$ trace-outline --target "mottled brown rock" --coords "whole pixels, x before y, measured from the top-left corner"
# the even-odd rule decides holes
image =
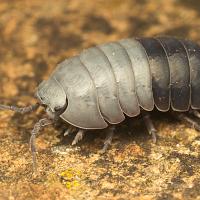
[[[140,119],[129,120],[118,127],[111,149],[103,156],[99,154],[105,134],[98,131],[90,131],[79,145],[74,147],[70,146],[73,136],[64,138],[61,133],[63,128],[59,126],[45,128],[37,139],[39,172],[36,177],[32,175],[32,163],[29,145],[30,131],[37,120],[45,116],[45,112],[41,109],[34,113],[22,116],[8,111],[0,111],[0,199],[68,199],[115,199],[119,200],[136,199],[176,200],[181,199],[189,200],[200,199],[200,133],[182,123],[176,121],[169,115],[155,114],[154,120],[159,133],[158,144],[153,144],[150,137],[140,123]],[[197,1],[177,0],[160,1],[154,0],[111,0],[107,1],[97,0],[50,0],[46,1],[32,0],[1,0],[0,5],[0,102],[6,104],[28,105],[35,102],[33,97],[36,86],[51,73],[57,63],[89,46],[129,37],[142,36],[170,35],[189,38],[200,43],[200,5]]]

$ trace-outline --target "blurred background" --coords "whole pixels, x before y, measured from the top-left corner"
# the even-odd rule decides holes
[[[199,18],[200,12],[200,2],[193,0],[170,0],[166,1],[158,0],[108,0],[110,1],[102,0],[56,0],[46,0],[42,1],[36,0],[12,0],[6,1],[0,0],[0,48],[1,68],[0,72],[4,79],[0,81],[4,91],[8,97],[18,94],[17,88],[20,88],[21,93],[29,91],[33,95],[33,89],[36,85],[54,69],[56,64],[64,59],[77,53],[84,48],[94,45],[106,42],[129,37],[173,35],[178,37],[189,38],[198,41],[200,38],[199,34],[200,30],[200,22]],[[13,87],[9,92],[7,87]],[[15,81],[15,88],[11,85]],[[27,81],[21,83],[22,79]],[[34,82],[37,84],[33,87]]]
[[[155,120],[160,134],[160,141],[157,146],[151,143],[150,138],[142,129],[137,136],[128,136],[124,139],[124,132],[128,133],[127,129],[120,129],[121,136],[115,139],[113,147],[105,157],[101,158],[97,153],[102,144],[101,138],[86,140],[81,146],[81,151],[66,145],[58,130],[50,127],[45,129],[38,140],[40,175],[32,178],[31,158],[28,143],[31,129],[36,121],[44,114],[40,111],[26,116],[20,116],[8,111],[0,112],[0,199],[125,199],[200,199],[199,189],[200,173],[198,167],[200,163],[200,140],[197,132],[180,123],[169,123],[170,119]],[[33,95],[38,84],[49,75],[60,61],[76,54],[85,48],[98,44],[130,37],[153,36],[161,36],[165,35],[186,38],[200,42],[200,2],[195,0],[68,0],[0,0],[0,103],[26,105],[35,102]],[[52,151],[52,145],[56,149]]]

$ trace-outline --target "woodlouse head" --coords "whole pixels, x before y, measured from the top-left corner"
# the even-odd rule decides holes
[[[46,107],[46,111],[50,118],[54,118],[57,116],[58,118],[60,114],[65,111],[65,110],[67,106],[67,98],[65,92],[58,82],[53,78],[48,79],[50,80],[44,81],[39,85],[39,86],[36,92],[36,98],[39,100],[40,104]]]

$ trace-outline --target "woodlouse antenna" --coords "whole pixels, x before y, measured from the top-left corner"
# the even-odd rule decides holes
[[[36,172],[37,170],[36,152],[36,147],[35,140],[37,135],[42,127],[52,124],[53,124],[54,121],[52,119],[44,118],[42,119],[41,119],[35,124],[33,129],[31,133],[30,143],[30,147],[32,155],[33,165],[33,171]]]
[[[24,114],[27,113],[32,112],[37,109],[40,105],[41,104],[37,103],[36,104],[25,107],[21,107],[5,105],[0,104],[0,110],[10,110],[14,111],[18,113]]]

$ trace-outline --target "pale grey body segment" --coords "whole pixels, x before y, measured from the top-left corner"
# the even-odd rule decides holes
[[[121,108],[119,102],[117,87],[117,83],[109,61],[102,51],[96,47],[93,47],[83,51],[80,55],[80,59],[89,72],[96,87],[97,94],[98,96],[99,106],[104,119],[113,124],[115,124],[119,123],[125,119],[125,117]]]
[[[131,117],[138,115],[139,111],[139,107],[136,99],[137,97],[136,96],[134,84],[134,76],[132,68],[132,64],[125,49],[118,43],[114,42],[105,44],[97,46],[105,53],[105,54],[110,62],[114,72],[116,78],[118,90],[119,99],[120,105],[122,109],[125,114]]]
[[[141,44],[137,40],[133,39],[126,39],[119,41],[119,42],[126,50],[132,63],[133,70],[135,79],[135,88],[138,100],[139,105],[144,109],[148,111],[152,111],[154,107],[154,103],[152,89],[152,79],[150,71],[150,68],[147,55],[146,54],[145,50]]]
[[[107,125],[103,118],[99,109],[98,104],[97,96],[95,87],[89,73],[83,65],[80,60],[78,56],[70,59],[67,59],[58,65],[58,67],[52,75],[63,87],[67,97],[68,105],[65,111],[61,114],[61,118],[71,124],[81,128],[85,128],[89,129],[101,127],[107,127]],[[86,111],[90,115],[85,114]]]

